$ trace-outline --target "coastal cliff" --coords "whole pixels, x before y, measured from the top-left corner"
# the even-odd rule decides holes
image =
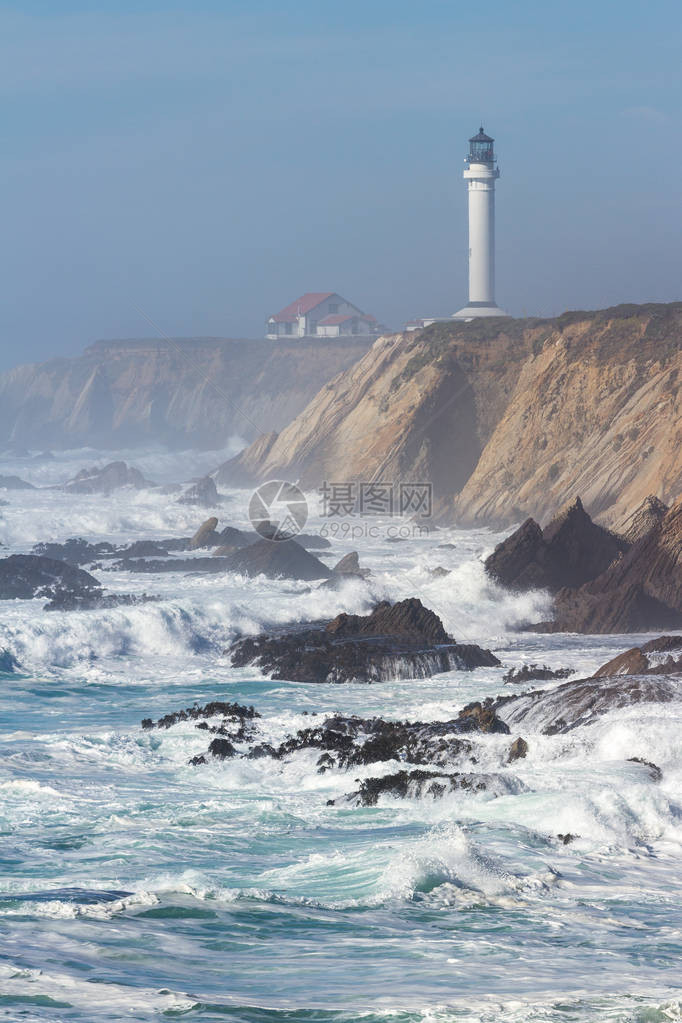
[[[293,419],[332,377],[351,366],[367,352],[368,340],[353,338],[325,341],[272,342],[263,340],[208,339],[180,339],[171,343],[157,339],[97,342],[79,357],[21,366],[0,374],[0,448],[73,448],[86,445],[105,449],[158,442],[174,447],[221,448],[230,437],[238,436],[250,441],[260,433],[280,429]]]
[[[461,525],[491,524],[504,527],[531,515],[546,520],[579,494],[590,514],[618,528],[649,494],[671,503],[682,490],[682,302],[667,305],[623,306],[596,312],[567,313],[555,319],[435,324],[421,332],[380,338],[360,361],[325,385],[298,416],[278,436],[272,433],[217,470],[218,481],[245,483],[283,474],[313,488],[326,480],[431,480],[443,513]]]

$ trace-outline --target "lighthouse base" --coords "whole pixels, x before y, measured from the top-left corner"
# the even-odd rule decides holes
[[[495,304],[479,303],[474,302],[469,304],[454,314],[452,314],[452,319],[463,320],[469,320],[481,317],[507,317],[510,315]]]

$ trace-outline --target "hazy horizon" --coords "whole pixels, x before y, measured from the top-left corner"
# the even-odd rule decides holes
[[[61,1],[58,15],[47,2],[0,3],[0,84],[8,111],[2,157],[5,212],[0,368],[79,352],[96,340],[154,335],[139,309],[172,336],[262,337],[266,317],[305,291],[336,290],[395,330],[412,316],[452,314],[466,300],[466,191],[461,176],[467,139],[482,124],[496,139],[501,171],[497,194],[497,300],[513,315],[553,315],[568,309],[682,299],[679,281],[682,193],[680,178],[680,21],[672,2],[590,4],[582,0],[560,13],[533,1],[510,6],[495,0],[483,10],[429,0],[418,6],[402,2],[322,8],[306,0],[290,6],[268,2],[126,3]]]

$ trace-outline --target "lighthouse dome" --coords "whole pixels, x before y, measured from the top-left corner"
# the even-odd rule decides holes
[[[481,125],[479,132],[469,139],[469,148],[468,161],[471,163],[486,163],[490,164],[494,163],[495,158],[494,153],[494,139],[486,134]]]

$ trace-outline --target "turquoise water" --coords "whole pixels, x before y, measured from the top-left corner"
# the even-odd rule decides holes
[[[236,760],[190,768],[189,758],[206,750],[206,737],[189,722],[151,733],[140,728],[141,719],[217,698],[255,704],[265,738],[275,741],[330,711],[419,720],[448,719],[468,700],[503,691],[500,668],[371,686],[309,686],[275,683],[230,667],[222,651],[239,630],[368,607],[377,596],[420,595],[457,637],[487,642],[508,667],[531,659],[588,673],[635,638],[538,637],[514,633],[513,624],[542,606],[543,596],[515,600],[498,593],[484,578],[479,560],[498,538],[481,531],[386,544],[381,533],[359,547],[373,578],[339,593],[314,593],[306,585],[234,578],[100,576],[111,589],[157,592],[161,603],[105,612],[48,614],[38,601],[0,605],[0,645],[18,657],[21,669],[0,679],[0,1020],[98,1020],[371,1021],[662,1021],[682,1018],[681,705],[620,710],[565,736],[525,733],[530,755],[511,767],[505,765],[511,736],[481,736],[476,768],[512,779],[504,795],[456,793],[441,800],[385,800],[373,809],[326,804],[358,787],[354,780],[397,769],[395,764],[317,774],[313,752],[298,753],[285,762]],[[11,507],[0,509],[0,537],[12,551],[27,550],[35,540],[75,535],[120,539],[188,533],[197,515],[153,494],[86,499],[75,509],[56,491],[6,496]],[[233,492],[220,515],[237,525],[244,496]],[[657,785],[632,755],[658,763],[664,778]],[[440,563],[452,574],[434,581],[428,571]],[[567,831],[579,837],[566,847],[556,837]],[[335,545],[332,561],[357,544]],[[437,549],[445,538],[456,543],[454,551]]]

